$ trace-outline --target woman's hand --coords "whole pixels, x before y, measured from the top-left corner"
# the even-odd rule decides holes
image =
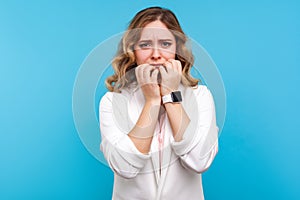
[[[182,68],[181,63],[179,60],[169,59],[168,61],[164,63],[164,66],[160,66],[159,69],[161,76],[161,83],[160,90],[161,96],[167,95],[168,94],[174,91],[178,90],[179,85],[181,81],[182,72]]]
[[[136,67],[135,71],[137,79],[137,81],[143,92],[146,102],[150,102],[159,105],[161,101],[160,90],[157,79],[159,71],[158,69],[153,66],[149,64],[143,64]]]

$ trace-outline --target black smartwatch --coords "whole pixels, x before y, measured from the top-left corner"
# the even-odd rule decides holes
[[[163,96],[162,99],[163,104],[168,103],[178,103],[182,102],[182,98],[181,93],[180,91],[175,91],[173,92],[169,93],[171,94],[165,95]]]

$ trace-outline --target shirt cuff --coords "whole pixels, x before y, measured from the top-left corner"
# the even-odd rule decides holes
[[[143,168],[147,160],[150,159],[151,155],[150,153],[148,154],[144,154],[139,151],[131,140],[127,135],[124,135],[119,141],[116,148],[119,154],[129,163],[137,168]]]

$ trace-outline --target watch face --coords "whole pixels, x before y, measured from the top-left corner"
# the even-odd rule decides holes
[[[172,92],[171,94],[173,102],[181,102],[182,100],[181,92],[179,91],[174,91],[176,92]]]

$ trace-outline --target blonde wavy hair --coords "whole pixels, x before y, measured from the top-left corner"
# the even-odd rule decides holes
[[[127,29],[118,46],[118,50],[115,57],[112,62],[112,66],[114,70],[114,74],[106,79],[105,84],[109,91],[120,92],[122,88],[133,82],[136,79],[128,78],[126,72],[137,67],[136,61],[134,53],[134,48],[135,44],[139,41],[141,34],[142,28],[151,22],[158,20],[165,24],[167,28],[171,31],[175,38],[176,42],[176,54],[175,59],[181,61],[182,67],[182,84],[185,86],[194,87],[198,85],[199,80],[192,77],[190,73],[191,68],[194,62],[194,58],[191,51],[186,47],[187,38],[182,29],[180,25],[178,20],[173,12],[167,9],[159,7],[152,7],[139,11],[131,21]]]

